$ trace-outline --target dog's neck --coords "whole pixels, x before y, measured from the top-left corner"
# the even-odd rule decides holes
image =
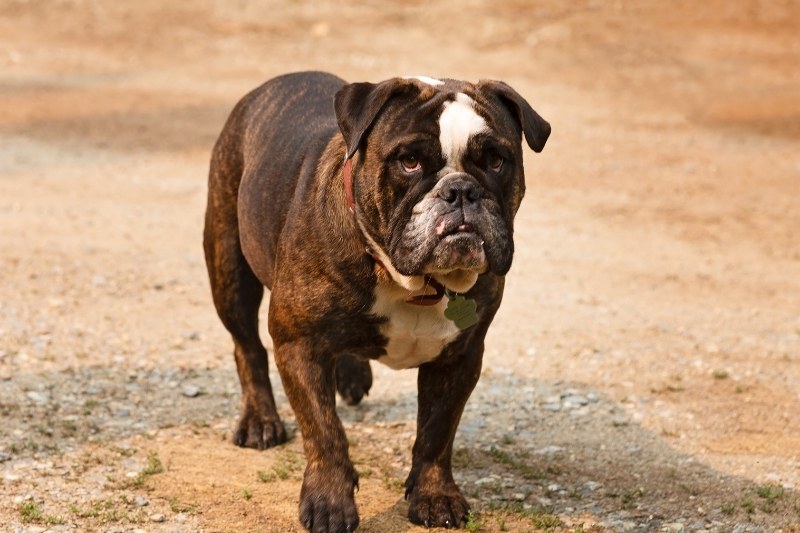
[[[385,274],[378,279],[389,278],[395,283],[409,290],[409,295],[406,299],[406,303],[413,305],[426,306],[437,305],[445,296],[445,287],[430,275],[418,276],[405,276],[396,271],[392,265],[386,253],[381,250],[356,218],[356,206],[353,187],[352,158],[346,160],[343,167],[345,197],[348,208],[358,225],[368,244],[365,251],[375,263],[375,268]],[[435,290],[434,294],[427,292],[429,288]],[[419,278],[423,280],[420,288]]]

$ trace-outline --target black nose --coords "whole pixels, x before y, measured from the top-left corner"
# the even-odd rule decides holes
[[[453,180],[442,186],[438,193],[439,197],[454,206],[475,202],[481,197],[479,188],[474,182],[463,180]]]

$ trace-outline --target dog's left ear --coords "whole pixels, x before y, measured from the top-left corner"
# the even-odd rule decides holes
[[[507,84],[501,81],[485,80],[478,83],[478,89],[498,96],[514,115],[518,118],[528,145],[536,152],[541,152],[551,132],[551,125],[539,115],[523,97]]]
[[[346,159],[350,159],[357,150],[362,140],[380,111],[392,97],[408,92],[420,90],[411,81],[401,78],[396,78],[375,84],[366,82],[347,84],[336,93],[334,100],[335,113],[340,130],[343,135],[347,149]]]

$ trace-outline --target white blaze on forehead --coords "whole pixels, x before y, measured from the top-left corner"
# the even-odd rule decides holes
[[[455,100],[446,102],[439,119],[440,133],[440,142],[442,149],[442,153],[447,162],[446,166],[450,172],[458,170],[460,166],[460,161],[467,147],[469,139],[473,136],[488,129],[486,122],[475,110],[473,100],[465,94],[458,93]]]
[[[435,86],[444,84],[444,82],[440,80],[433,78],[425,76],[410,76],[405,78],[408,79],[412,78],[420,81],[429,85]]]

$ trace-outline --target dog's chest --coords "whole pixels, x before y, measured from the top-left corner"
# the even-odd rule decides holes
[[[372,308],[373,314],[387,318],[387,321],[380,326],[380,332],[388,340],[385,348],[386,354],[377,360],[394,369],[404,369],[416,367],[432,360],[439,356],[445,346],[455,339],[460,331],[453,322],[444,316],[444,311],[447,305],[447,297],[435,305],[427,306],[411,305],[404,300],[407,293],[379,285],[375,290],[375,301]]]

